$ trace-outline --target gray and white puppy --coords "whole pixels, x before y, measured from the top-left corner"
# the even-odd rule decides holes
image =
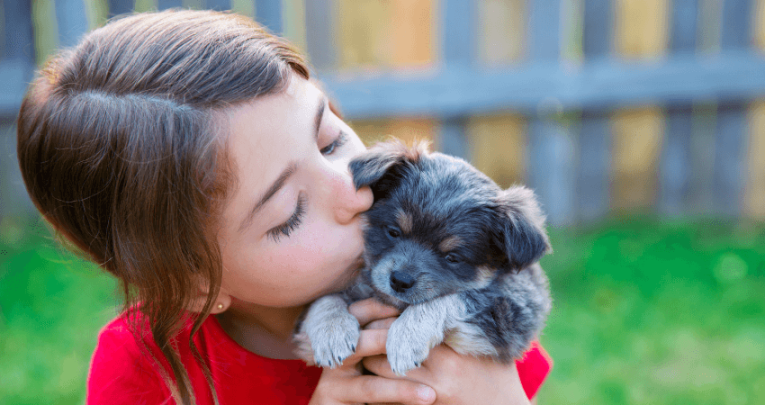
[[[427,358],[430,349],[443,342],[459,353],[490,357],[503,364],[519,358],[542,328],[551,305],[547,276],[537,262],[550,248],[541,212],[532,192],[523,186],[503,190],[487,177],[463,160],[438,153],[428,153],[423,146],[410,149],[398,142],[386,142],[376,146],[350,164],[356,187],[370,186],[374,194],[374,204],[365,214],[365,267],[354,286],[340,293],[323,297],[314,302],[297,324],[295,336],[300,356],[310,364],[334,368],[355,352],[359,336],[359,323],[348,311],[349,304],[372,296],[403,311],[391,325],[386,346],[389,363],[396,374],[401,375],[418,366]]]

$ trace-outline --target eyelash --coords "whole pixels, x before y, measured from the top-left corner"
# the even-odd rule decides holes
[[[329,155],[333,154],[336,149],[344,145],[348,141],[348,136],[345,132],[341,130],[339,136],[329,145],[321,149],[320,152],[324,155]]]
[[[275,242],[279,242],[280,238],[283,236],[289,237],[291,232],[295,230],[300,224],[303,218],[305,211],[306,199],[302,193],[298,197],[296,209],[291,217],[284,223],[268,231],[268,237],[272,239]]]
[[[275,242],[279,242],[280,238],[283,236],[289,237],[292,231],[294,231],[301,223],[305,210],[306,199],[301,192],[298,198],[296,209],[291,217],[284,223],[268,231],[268,237],[272,239]],[[344,145],[348,141],[348,136],[344,131],[340,131],[340,135],[329,145],[321,149],[321,153],[324,155],[330,155],[334,153],[336,149]]]

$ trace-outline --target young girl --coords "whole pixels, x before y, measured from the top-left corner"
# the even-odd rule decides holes
[[[368,299],[350,308],[363,327],[356,354],[335,370],[309,367],[294,357],[291,333],[297,316],[316,298],[346,287],[362,265],[362,214],[373,203],[369,188],[354,189],[346,164],[365,149],[357,136],[339,117],[320,89],[309,78],[309,71],[300,55],[281,39],[270,35],[251,21],[235,15],[205,11],[172,11],[126,17],[90,33],[74,48],[54,56],[35,79],[23,103],[18,120],[18,154],[24,180],[34,203],[54,228],[84,254],[120,280],[126,298],[124,312],[101,331],[91,366],[87,389],[89,404],[349,404],[353,403],[456,404],[526,404],[547,374],[550,362],[536,346],[516,365],[502,366],[485,359],[460,356],[444,345],[434,349],[426,363],[403,378],[395,377],[385,359],[385,338],[395,310]],[[361,374],[362,364],[375,375]]]

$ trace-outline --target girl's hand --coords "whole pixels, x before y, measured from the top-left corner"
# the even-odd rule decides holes
[[[392,371],[386,357],[381,355],[365,358],[362,363],[369,370],[379,376],[394,379],[403,379],[424,384],[435,389],[437,397],[435,404],[443,405],[450,404],[530,404],[521,385],[515,364],[501,365],[488,358],[479,358],[458,354],[446,345],[439,345],[431,350],[428,357],[419,368],[409,371],[405,377],[398,377]],[[391,320],[377,322],[374,326],[382,328],[389,326]]]
[[[341,366],[333,369],[324,369],[309,405],[381,403],[400,403],[410,405],[425,405],[432,404],[436,397],[435,393],[432,388],[412,380],[402,379],[392,379],[379,376],[361,375],[361,361],[364,357],[381,355],[384,359],[387,329],[378,329],[362,330],[355,354],[346,359]],[[371,322],[399,315],[395,309],[385,306],[373,299],[369,299],[353,303],[348,310],[356,317],[363,329]]]

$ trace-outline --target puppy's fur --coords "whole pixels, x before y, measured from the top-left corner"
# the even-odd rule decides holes
[[[359,323],[348,311],[348,304],[369,297],[374,297],[403,311],[390,327],[386,347],[388,359],[394,372],[400,376],[418,366],[426,359],[431,348],[443,342],[459,353],[491,357],[503,364],[519,358],[542,328],[551,305],[547,278],[536,261],[550,249],[544,226],[544,218],[531,191],[521,186],[502,190],[486,176],[462,160],[438,153],[428,153],[423,146],[409,149],[399,143],[382,143],[350,164],[356,187],[371,186],[376,201],[367,213],[365,267],[355,285],[341,293],[320,298],[312,304],[297,325],[295,337],[301,357],[310,363],[333,368],[354,353],[359,336]]]

